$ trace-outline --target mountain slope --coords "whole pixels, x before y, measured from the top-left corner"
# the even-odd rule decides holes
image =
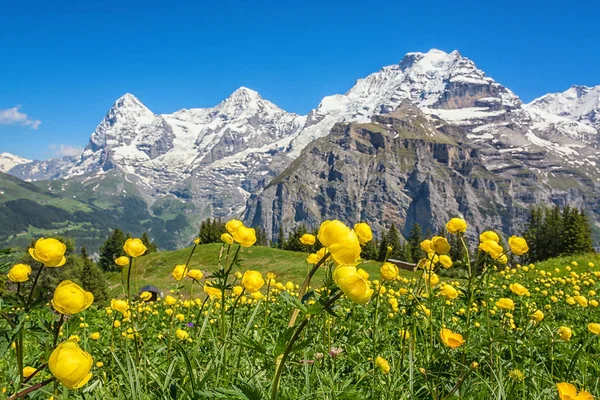
[[[14,167],[22,164],[26,164],[31,162],[31,160],[26,159],[7,152],[2,152],[4,153],[0,153],[0,172],[6,173],[7,172]]]

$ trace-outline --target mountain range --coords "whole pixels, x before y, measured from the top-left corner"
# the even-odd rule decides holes
[[[392,222],[409,230],[414,222],[435,233],[450,216],[464,215],[478,231],[491,227],[509,233],[522,228],[531,205],[567,204],[585,208],[598,230],[600,217],[598,195],[599,171],[600,87],[574,86],[562,93],[547,94],[525,105],[517,95],[479,70],[473,62],[456,51],[449,53],[434,49],[424,53],[409,53],[397,64],[386,67],[356,82],[345,94],[327,96],[306,117],[285,111],[244,86],[213,108],[182,109],[172,114],[155,114],[130,93],[117,100],[100,123],[79,157],[29,162],[3,152],[0,156],[0,170],[31,183],[45,192],[78,200],[102,210],[124,212],[123,202],[136,201],[146,212],[151,236],[161,237],[160,246],[177,247],[186,244],[194,234],[199,220],[209,217],[243,217],[247,223],[265,228],[271,238],[281,227],[287,231],[300,222],[314,228],[325,218],[342,218],[347,222],[368,221],[379,233]],[[170,240],[165,241],[167,224],[173,229]]]

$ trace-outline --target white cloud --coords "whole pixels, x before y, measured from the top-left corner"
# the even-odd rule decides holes
[[[27,114],[20,112],[21,104],[11,108],[4,109],[0,109],[0,124],[4,124],[9,125],[18,124],[24,126],[28,126],[34,129],[38,129],[39,125],[41,124],[41,120],[34,120],[29,118]]]
[[[61,145],[51,144],[48,147],[55,152],[55,156],[79,156],[83,150],[83,148],[75,146],[60,144]]]

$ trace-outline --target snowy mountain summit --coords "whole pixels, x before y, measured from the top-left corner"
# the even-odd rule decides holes
[[[26,164],[31,162],[31,160],[26,159],[10,153],[2,152],[0,155],[0,171],[5,173],[14,167],[18,165]]]

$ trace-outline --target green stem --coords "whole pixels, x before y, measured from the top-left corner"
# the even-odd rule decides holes
[[[34,279],[34,281],[28,297],[25,308],[25,312],[29,311],[29,307],[30,308],[33,295],[43,268],[44,268],[43,264],[41,264],[39,269],[38,270]]]
[[[306,277],[302,285],[299,290],[298,295],[298,299],[301,301],[309,286],[312,277],[316,272],[319,268],[326,260],[330,255],[330,253],[326,253],[313,267],[312,269]],[[295,309],[293,312],[289,322],[288,327],[293,327],[299,313],[299,309]]]
[[[45,386],[52,382],[57,378],[53,377],[52,377],[42,382],[28,388],[11,396],[8,400],[13,400],[24,397],[29,393],[37,390],[44,386]]]
[[[129,263],[127,277],[127,298],[128,304],[130,307],[130,278],[133,261],[133,258],[130,258]]]

